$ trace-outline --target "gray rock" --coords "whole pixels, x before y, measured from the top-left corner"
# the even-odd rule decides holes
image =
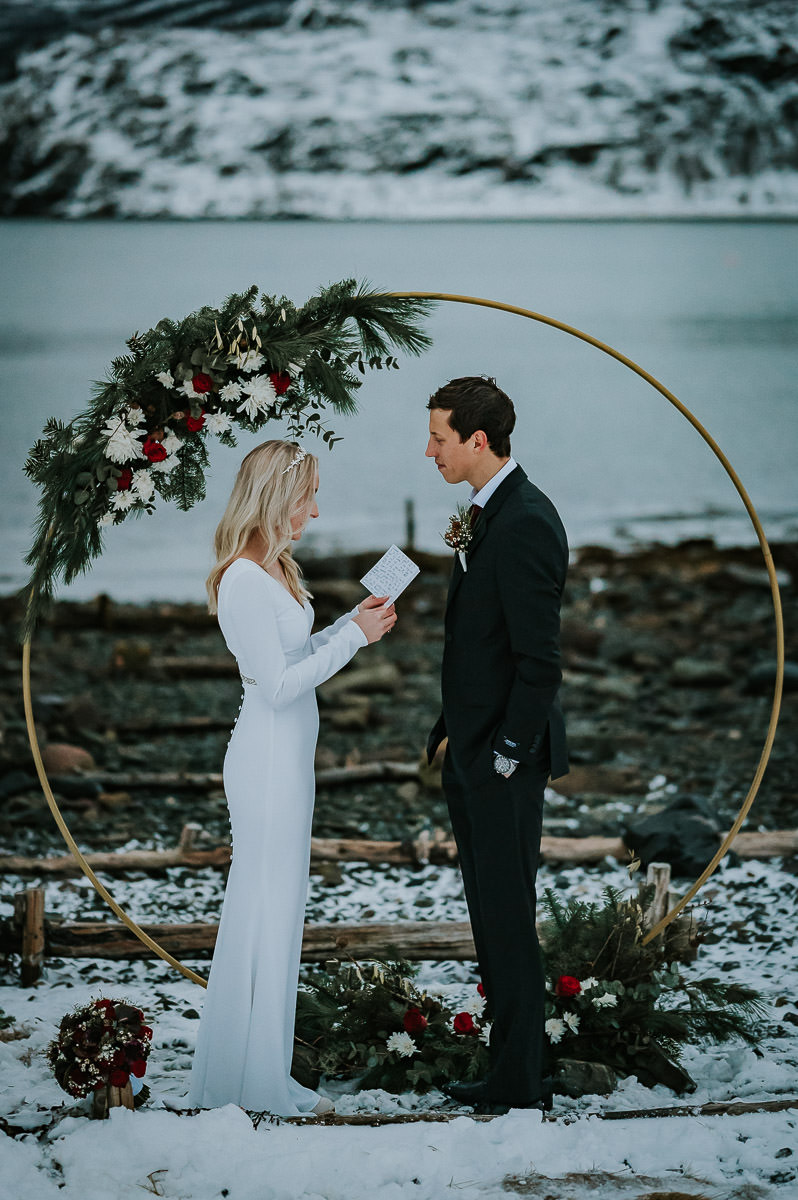
[[[554,1090],[556,1094],[577,1098],[583,1095],[595,1094],[609,1095],[617,1085],[617,1074],[609,1067],[601,1063],[569,1059],[559,1059],[553,1077]]]
[[[733,675],[724,663],[714,660],[705,660],[689,657],[684,657],[676,660],[669,675],[669,682],[675,686],[698,687],[721,687],[733,681]]]

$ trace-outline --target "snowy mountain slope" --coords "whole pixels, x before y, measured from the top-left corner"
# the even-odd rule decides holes
[[[206,0],[154,4],[138,0],[115,6],[51,0],[53,39],[20,52],[0,89],[0,143],[5,164],[0,191],[0,212],[6,215],[238,217],[452,217],[677,213],[796,213],[798,209],[798,7],[783,0],[564,0],[552,7],[544,0],[454,0],[422,4],[355,0],[265,0],[236,7]],[[6,44],[23,45],[34,36],[13,4],[6,13]]]

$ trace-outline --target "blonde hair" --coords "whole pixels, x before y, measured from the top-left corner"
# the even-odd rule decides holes
[[[217,613],[219,583],[225,570],[244,550],[251,536],[260,533],[266,548],[260,565],[266,569],[277,562],[281,564],[290,593],[301,603],[312,594],[304,587],[300,568],[292,557],[292,518],[304,509],[309,511],[313,502],[318,461],[315,455],[308,453],[290,469],[299,449],[297,443],[273,440],[261,444],[248,453],[242,462],[227,505],[214,537],[215,564],[206,581],[209,613]]]

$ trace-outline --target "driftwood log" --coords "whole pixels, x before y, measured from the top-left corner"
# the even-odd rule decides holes
[[[418,865],[429,862],[438,865],[457,865],[456,844],[437,829],[433,834],[403,841],[379,841],[357,838],[311,838],[311,862],[363,862]],[[192,868],[213,867],[223,869],[230,865],[231,851],[226,845],[208,849],[196,849],[196,825],[185,826],[179,845],[173,849],[91,853],[84,856],[94,870],[109,873],[132,871],[158,872],[177,866]],[[546,863],[599,863],[609,857],[625,863],[630,854],[621,838],[593,837],[544,837],[541,841],[541,860]],[[798,830],[740,833],[734,841],[734,850],[742,858],[793,857],[798,851]],[[78,874],[81,868],[71,854],[44,858],[7,855],[0,857],[0,874],[56,876]]]

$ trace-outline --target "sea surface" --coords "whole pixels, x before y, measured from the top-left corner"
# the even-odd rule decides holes
[[[0,259],[4,280],[0,309],[0,363],[3,458],[0,515],[0,590],[8,592],[23,585],[38,493],[21,469],[48,416],[69,420],[86,407],[92,380],[101,379],[129,336],[168,316],[177,318],[253,283],[301,303],[322,285],[351,275],[386,290],[435,291],[488,298],[534,310],[589,333],[632,359],[669,389],[708,430],[739,476],[771,540],[798,536],[798,337],[798,223],[729,221],[349,222],[68,222],[16,220],[0,223]],[[517,403],[513,454],[559,508],[573,547],[596,542],[616,546],[708,536],[725,545],[757,540],[741,498],[714,452],[675,407],[630,369],[573,336],[519,316],[447,301],[428,320],[434,348],[418,359],[402,359],[401,371],[368,374],[356,418],[329,419],[344,441],[321,453],[320,515],[302,545],[312,553],[384,548],[405,538],[405,501],[414,502],[418,546],[442,550],[441,531],[469,488],[448,486],[424,456],[427,434],[426,399],[444,381],[462,374],[491,373]],[[212,537],[242,457],[257,441],[283,433],[277,425],[259,437],[244,433],[236,450],[213,443],[206,501],[187,514],[161,503],[157,514],[106,532],[104,553],[89,573],[58,593],[78,599],[104,591],[121,599],[203,599]]]

